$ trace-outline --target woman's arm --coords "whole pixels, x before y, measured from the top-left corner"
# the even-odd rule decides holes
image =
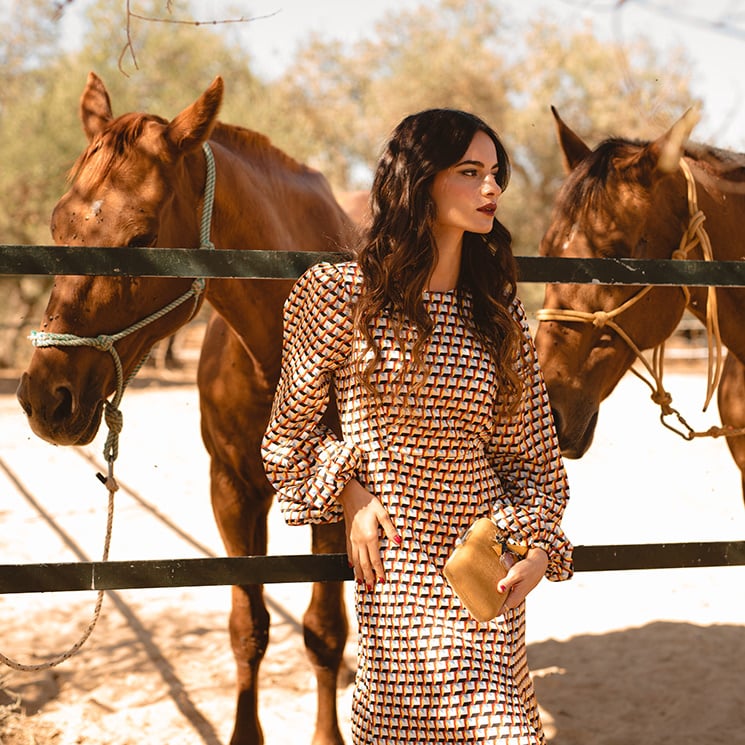
[[[568,579],[573,574],[572,547],[561,528],[561,522],[569,495],[568,484],[545,385],[522,305],[517,301],[513,309],[523,329],[523,341],[519,363],[525,389],[516,415],[497,423],[490,450],[490,458],[503,486],[504,493],[492,501],[493,516],[500,527],[511,535],[515,543],[525,543],[532,548],[542,549],[548,559],[545,571],[550,580]]]
[[[262,454],[266,475],[277,491],[277,499],[286,521],[291,525],[342,520],[342,508],[337,498],[347,483],[356,473],[361,456],[354,444],[337,437],[321,420],[328,405],[330,387],[334,371],[350,359],[352,344],[352,328],[348,305],[350,294],[343,271],[331,264],[322,263],[313,266],[298,280],[285,303],[282,363],[279,383],[274,397],[271,415],[262,443]]]

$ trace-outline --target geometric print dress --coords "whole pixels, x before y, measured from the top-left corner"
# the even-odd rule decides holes
[[[353,698],[352,729],[354,745],[495,745],[539,745],[545,742],[526,657],[525,604],[486,624],[474,621],[448,586],[441,569],[457,541],[477,516],[491,516],[512,542],[545,548],[549,557],[548,580],[564,580],[572,576],[572,548],[560,526],[569,491],[544,384],[522,305],[516,300],[511,310],[522,326],[524,338],[518,364],[525,388],[519,411],[507,420],[494,422],[493,410],[499,394],[488,355],[464,321],[471,309],[468,298],[459,301],[457,292],[427,292],[423,299],[435,326],[426,353],[426,375],[422,381],[401,375],[407,344],[396,339],[385,316],[372,329],[383,355],[371,379],[378,395],[372,396],[355,374],[365,354],[365,344],[354,332],[350,306],[361,283],[356,263],[323,263],[312,266],[296,283],[285,305],[282,370],[262,448],[265,469],[286,520],[291,525],[339,521],[344,515],[336,497],[353,476],[384,504],[403,540],[399,546],[382,536],[381,550],[386,580],[370,588],[355,584],[355,608],[359,627],[358,662]],[[336,398],[341,424],[341,440],[320,422],[332,390]]]

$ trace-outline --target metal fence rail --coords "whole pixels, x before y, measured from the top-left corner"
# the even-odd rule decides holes
[[[176,248],[115,248],[105,247],[0,245],[0,275],[77,275],[203,277],[292,279],[298,277],[309,266],[320,261],[339,261],[345,258],[342,254],[295,251],[280,252],[256,250],[221,249],[215,250]],[[517,256],[521,282],[588,283],[638,285],[642,284],[745,287],[745,261],[712,262],[689,260],[612,259],[587,259]]]
[[[343,553],[323,555],[272,556],[136,561],[85,562],[25,565],[0,565],[0,593],[44,592],[324,581],[345,581],[354,578]],[[149,276],[262,279],[294,279],[315,262],[345,260],[341,253],[281,252],[254,250],[215,250],[171,248],[76,247],[0,245],[0,275],[66,275]],[[616,259],[580,259],[519,256],[517,260],[520,282],[616,284],[620,285],[711,286],[745,287],[745,262],[713,262],[680,260]],[[745,541],[615,545],[617,546],[575,546],[575,570],[581,572],[731,566],[745,566]]]
[[[57,592],[66,591],[285,583],[352,580],[353,576],[345,554],[290,555],[161,560],[55,563],[31,565],[17,564],[0,565],[0,593]],[[611,546],[576,546],[574,550],[575,571],[582,572],[733,566],[745,566],[745,541],[727,542],[652,544],[631,544]]]

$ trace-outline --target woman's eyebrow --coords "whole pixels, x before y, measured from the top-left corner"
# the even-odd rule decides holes
[[[485,167],[484,163],[480,161],[474,160],[465,160],[456,164],[455,167],[460,167],[466,165],[471,165],[483,168]],[[499,170],[499,163],[495,163],[490,170]]]

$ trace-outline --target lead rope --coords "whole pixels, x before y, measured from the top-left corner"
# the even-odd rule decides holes
[[[695,431],[672,405],[672,396],[663,386],[664,358],[664,342],[654,348],[651,364],[630,337],[613,319],[632,306],[652,289],[651,285],[643,288],[619,307],[611,311],[588,312],[569,309],[539,309],[535,315],[539,321],[585,322],[600,328],[607,326],[617,333],[626,343],[645,367],[651,378],[651,382],[632,366],[631,371],[652,390],[651,398],[660,408],[660,420],[662,425],[689,441],[698,437],[735,436],[745,434],[745,428],[736,428],[728,426],[713,426],[704,431]],[[700,245],[704,261],[710,261],[714,259],[712,246],[707,232],[703,226],[706,216],[698,206],[696,183],[686,160],[680,159],[680,166],[687,181],[687,199],[689,211],[689,224],[681,239],[679,247],[672,255],[672,259],[684,259],[695,246]],[[719,326],[716,287],[711,285],[708,289],[706,309],[707,353],[707,387],[703,411],[707,408],[722,376],[722,344]],[[672,415],[676,417],[684,432],[667,422],[665,418]],[[681,286],[687,304],[691,298],[687,286]]]
[[[116,392],[111,401],[104,400],[104,415],[108,431],[103,453],[107,463],[107,476],[97,473],[97,477],[108,489],[107,523],[102,558],[103,563],[108,559],[113,524],[114,496],[119,487],[114,477],[114,463],[118,456],[118,440],[123,427],[123,416],[119,406],[125,389],[141,368],[150,353],[146,353],[125,381],[120,358],[114,346],[116,342],[160,318],[179,306],[190,298],[194,297],[194,307],[191,318],[197,312],[199,298],[205,289],[205,279],[196,278],[187,292],[163,308],[122,331],[112,335],[100,335],[96,337],[79,337],[75,335],[32,331],[29,337],[34,347],[65,346],[88,346],[111,353],[115,367],[117,384]],[[67,650],[50,660],[37,664],[23,664],[0,653],[0,662],[17,671],[30,672],[44,670],[58,665],[72,656],[83,646],[92,633],[99,618],[105,591],[99,589],[92,618],[79,640]],[[209,144],[205,142],[202,147],[206,158],[206,176],[203,205],[200,227],[200,248],[215,249],[211,239],[211,220],[214,204],[216,173],[214,157]]]
[[[696,184],[688,164],[685,160],[681,158],[680,165],[686,178],[689,212],[689,226],[682,238],[679,249],[671,255],[673,259],[685,259],[690,251],[700,244],[704,261],[713,261],[714,257],[711,242],[707,232],[703,226],[706,216],[698,206]],[[705,412],[721,379],[723,356],[718,314],[716,287],[711,284],[707,289],[707,300],[705,312],[707,339],[707,390],[703,409]]]

